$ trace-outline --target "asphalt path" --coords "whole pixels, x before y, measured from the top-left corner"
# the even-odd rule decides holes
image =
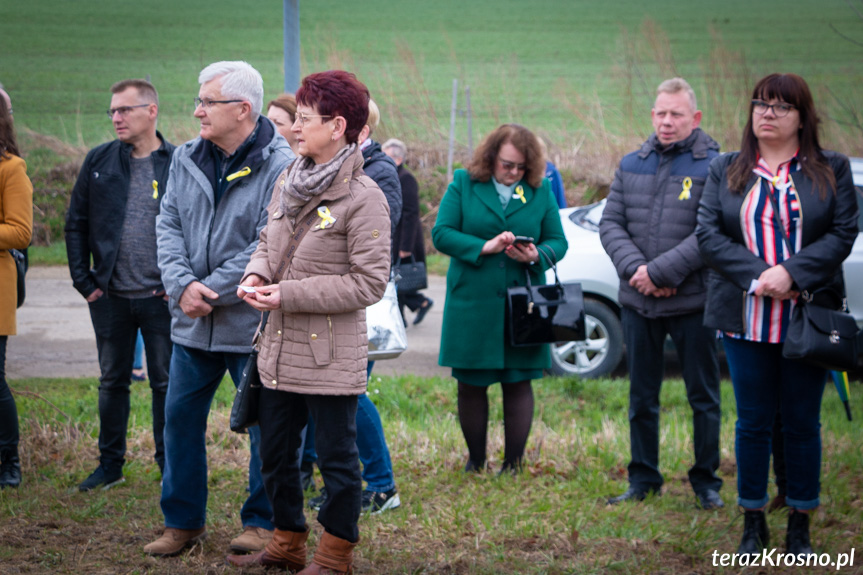
[[[38,377],[98,377],[100,373],[94,334],[86,302],[73,287],[67,267],[35,267],[28,270],[26,302],[18,311],[17,320],[18,335],[9,337],[7,347],[6,376],[10,379]],[[413,315],[408,312],[408,350],[396,359],[376,362],[374,373],[381,375],[413,374],[422,376],[449,375],[451,369],[441,367],[437,364],[441,330],[443,304],[445,296],[445,277],[429,276],[429,288],[423,292],[436,302],[420,325],[412,325]]]

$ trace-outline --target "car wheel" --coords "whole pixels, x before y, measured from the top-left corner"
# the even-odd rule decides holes
[[[551,372],[557,375],[574,375],[584,378],[597,378],[608,374],[615,370],[621,361],[624,346],[621,322],[616,313],[606,305],[594,299],[585,298],[585,323],[587,338],[583,341],[560,342],[552,345],[551,350],[552,365]]]

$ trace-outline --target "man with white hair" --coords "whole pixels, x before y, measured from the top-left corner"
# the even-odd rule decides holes
[[[706,296],[707,269],[700,254],[695,233],[698,205],[707,178],[709,162],[719,155],[719,145],[699,127],[702,114],[697,108],[695,93],[683,78],[673,78],[660,83],[651,115],[655,131],[639,149],[623,157],[616,172],[599,227],[601,242],[617,270],[620,280],[619,298],[630,379],[630,403],[629,408],[631,460],[628,466],[629,486],[626,492],[607,501],[612,505],[628,501],[643,501],[649,493],[659,494],[664,480],[659,470],[659,403],[664,367],[664,342],[669,335],[678,353],[687,396],[693,412],[694,463],[687,475],[701,509],[715,509],[725,506],[718,492],[723,482],[716,474],[719,464],[720,400],[719,373],[714,330],[703,327],[703,315]]]
[[[210,405],[226,370],[237,385],[240,381],[260,315],[236,297],[236,289],[267,220],[267,208],[278,175],[295,159],[289,145],[262,113],[263,83],[260,74],[246,62],[215,62],[199,73],[200,87],[193,114],[200,122],[200,136],[178,147],[172,160],[166,193],[157,222],[158,260],[171,309],[173,350],[165,412],[166,467],[162,487],[161,507],[166,520],[163,536],[143,548],[147,554],[158,556],[172,556],[206,537],[207,468],[205,436]],[[254,426],[250,431],[249,495],[240,513],[245,532],[230,543],[234,552],[261,550],[272,537],[272,511],[263,485],[258,447],[261,432]]]

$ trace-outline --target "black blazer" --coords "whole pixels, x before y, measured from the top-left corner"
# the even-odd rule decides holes
[[[739,151],[721,155],[711,162],[707,181],[698,210],[696,234],[702,256],[711,270],[708,279],[708,292],[705,310],[705,325],[725,331],[744,333],[743,307],[745,295],[754,279],[771,266],[746,248],[740,223],[740,213],[746,195],[729,192],[726,173],[728,166],[738,157]],[[795,289],[801,291],[830,286],[844,294],[841,265],[850,252],[858,232],[858,208],[848,159],[844,155],[829,151],[823,151],[836,176],[837,188],[822,200],[812,181],[799,171],[790,175],[799,196],[803,217],[802,248],[782,264],[792,277]],[[753,174],[745,189],[750,190],[758,178]]]

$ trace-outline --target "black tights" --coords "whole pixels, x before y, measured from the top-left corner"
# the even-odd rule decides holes
[[[534,404],[531,382],[527,381],[502,384],[504,415],[505,447],[503,469],[514,469],[520,466],[532,423]],[[487,395],[487,387],[480,387],[458,382],[458,413],[461,426],[469,451],[469,466],[475,469],[484,468],[486,458],[487,429],[489,411]]]
[[[7,336],[0,336],[0,449],[7,450],[13,450],[17,453],[19,438],[18,415],[15,400],[8,386],[5,376],[5,365],[7,341]]]

